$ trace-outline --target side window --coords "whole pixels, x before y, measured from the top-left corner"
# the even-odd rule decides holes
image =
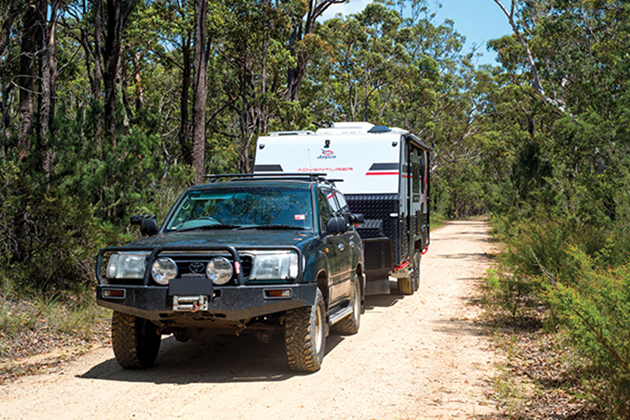
[[[337,199],[340,209],[342,213],[347,213],[350,211],[347,203],[344,196],[340,193],[338,192],[334,195]]]
[[[322,189],[323,193],[325,194],[330,207],[332,209],[333,213],[338,214],[341,210],[340,206],[335,197],[338,195],[336,191],[331,189],[325,188],[327,189]]]
[[[319,216],[320,227],[322,231],[325,231],[328,222],[332,216],[332,210],[330,206],[329,201],[327,197],[326,191],[319,190],[317,196]]]
[[[351,223],[350,210],[345,198],[341,192],[337,190],[334,190],[327,196],[331,205],[335,209],[335,215],[339,216],[343,216],[346,222],[347,229],[350,230],[354,229]]]

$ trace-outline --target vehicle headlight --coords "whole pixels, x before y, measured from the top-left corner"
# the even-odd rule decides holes
[[[233,267],[231,263],[227,258],[222,257],[218,257],[211,260],[207,265],[206,270],[206,274],[208,278],[212,280],[215,285],[223,285],[230,281],[233,275]]]
[[[151,271],[152,277],[156,283],[162,285],[166,285],[173,279],[178,276],[178,271],[176,263],[170,258],[163,257],[156,260],[153,264]]]
[[[129,252],[121,252],[113,254],[109,259],[107,271],[107,278],[114,279],[143,279],[146,269],[146,258],[149,252]]]
[[[285,252],[278,251],[276,252],[255,252],[254,255],[250,277],[253,280],[270,280],[275,279],[284,280],[298,277],[299,273],[298,254],[289,251]]]

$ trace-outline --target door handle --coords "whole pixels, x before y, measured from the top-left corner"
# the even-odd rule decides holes
[[[340,251],[344,251],[345,247],[344,245],[340,243],[338,246],[338,247]]]

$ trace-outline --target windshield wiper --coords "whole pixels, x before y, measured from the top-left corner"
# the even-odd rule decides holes
[[[238,229],[241,230],[256,229],[263,230],[305,230],[308,228],[298,226],[281,224],[271,224],[269,225],[261,225],[243,226]]]
[[[209,225],[205,225],[186,228],[182,228],[176,229],[177,232],[181,232],[198,230],[202,230],[225,229],[232,229],[241,228],[241,226],[239,225],[227,224],[211,224]]]

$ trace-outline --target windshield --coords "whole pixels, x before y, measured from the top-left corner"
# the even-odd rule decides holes
[[[167,225],[167,230],[186,230],[200,228],[252,228],[256,227],[267,228],[293,228],[301,230],[312,230],[312,206],[310,190],[306,189],[269,187],[238,187],[234,188],[226,188],[192,191],[181,201]]]

